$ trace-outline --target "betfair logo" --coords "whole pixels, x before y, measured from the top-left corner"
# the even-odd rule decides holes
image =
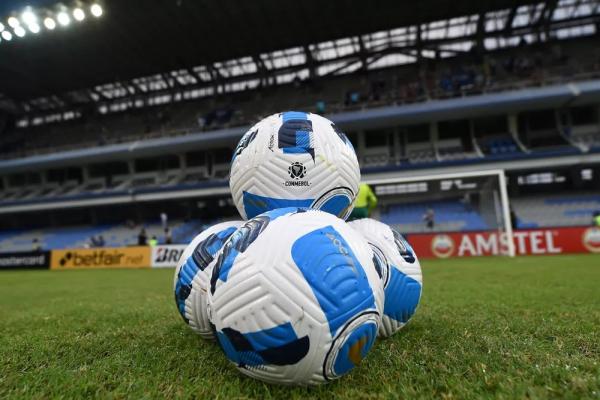
[[[78,267],[95,266],[116,266],[121,264],[125,254],[117,251],[109,252],[102,250],[98,251],[94,251],[90,254],[80,254],[77,252],[67,252],[59,261],[61,267],[72,266]]]
[[[143,268],[150,267],[151,261],[151,251],[150,247],[145,246],[143,247],[127,247],[113,248],[91,249],[74,249],[58,250],[52,251],[50,265],[51,269],[104,268]]]

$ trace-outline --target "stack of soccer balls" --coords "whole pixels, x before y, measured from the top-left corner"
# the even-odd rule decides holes
[[[377,336],[389,337],[405,325],[415,311],[421,295],[422,278],[420,265],[413,250],[400,234],[388,226],[372,219],[364,219],[346,223],[359,188],[360,172],[355,151],[346,136],[330,121],[317,115],[303,112],[285,112],[267,117],[249,130],[242,138],[234,152],[230,176],[230,186],[235,203],[244,221],[225,222],[210,227],[195,238],[184,252],[175,273],[174,288],[177,307],[185,322],[202,337],[216,340],[226,356],[244,374],[271,383],[308,385],[319,384],[342,376],[358,365],[371,349]]]

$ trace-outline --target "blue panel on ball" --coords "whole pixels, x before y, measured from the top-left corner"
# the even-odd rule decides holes
[[[344,195],[336,195],[326,201],[319,209],[321,210],[337,216],[341,218],[343,217],[351,201],[348,196]]]
[[[216,334],[218,342],[221,348],[225,354],[228,359],[234,362],[239,363],[239,357],[238,353],[229,339],[225,333],[217,331]]]
[[[224,242],[238,229],[232,226],[232,227],[226,229],[215,234],[216,239],[214,239],[209,243],[207,245],[207,249],[213,256],[220,250]]]
[[[185,315],[185,300],[190,296],[192,285],[192,281],[199,269],[192,257],[188,258],[179,271],[175,288],[175,298],[178,310],[184,320],[188,323],[189,319]]]
[[[228,358],[240,366],[252,366],[268,364],[279,365],[289,365],[297,363],[307,354],[310,347],[308,336],[298,338],[290,323],[286,323],[275,327],[259,331],[246,333],[242,333],[230,328],[224,328],[222,332],[217,332],[218,341],[221,347]]]
[[[255,350],[264,350],[269,348],[278,347],[297,339],[297,336],[290,322],[268,329],[255,332],[247,333],[244,335],[252,345]]]
[[[198,272],[205,270],[224,243],[237,228],[231,227],[212,234],[198,244],[190,256],[182,266],[178,274],[175,290],[175,297],[178,309],[181,315],[187,323],[189,321],[185,315],[185,300],[188,298],[192,288],[192,281]]]
[[[307,153],[307,151],[305,148],[299,147],[290,147],[288,148],[283,148],[283,152],[287,154],[296,154]]]
[[[283,122],[286,122],[292,120],[308,120],[308,115],[306,112],[288,111],[289,112],[285,112],[282,114],[282,118]]]
[[[388,285],[385,289],[385,296],[384,315],[399,322],[406,323],[415,312],[420,298],[421,288],[419,282],[401,272],[397,267],[390,267],[390,277]]]
[[[257,195],[244,191],[243,194],[243,198],[244,210],[248,218],[252,218],[265,212],[281,208],[298,207],[310,207],[314,200],[315,199],[281,199]]]
[[[232,248],[228,251],[222,253],[222,257],[218,261],[218,277],[223,282],[227,281],[228,274],[231,269],[236,258],[240,252],[236,248]]]
[[[347,322],[350,318],[364,310],[375,308],[374,295],[365,272],[362,266],[343,237],[331,226],[325,226],[301,237],[292,245],[292,258],[311,288],[321,308],[327,319],[332,337],[335,337],[337,330]]]
[[[340,376],[346,373],[356,366],[365,358],[375,341],[377,334],[377,324],[370,322],[359,326],[353,331],[342,345],[334,362],[333,368],[336,375]]]
[[[297,131],[296,134],[296,146],[298,147],[305,148],[309,148],[311,143],[310,142],[310,131]]]
[[[211,234],[204,240],[199,243],[194,250],[191,255],[199,270],[205,270],[208,265],[212,262],[215,256],[221,248],[226,240],[235,232],[236,228],[233,226],[222,231]]]
[[[282,121],[283,123],[278,132],[278,148],[282,149],[284,153],[292,154],[297,153],[309,153],[314,161],[314,150],[311,146],[311,136],[313,131],[312,122],[308,118],[308,114],[303,112],[284,112],[282,115]]]

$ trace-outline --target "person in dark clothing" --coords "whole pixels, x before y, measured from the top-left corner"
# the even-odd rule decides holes
[[[433,230],[435,225],[435,214],[433,209],[432,208],[428,208],[423,216],[423,220],[425,223],[426,228],[430,230]]]
[[[510,213],[511,223],[513,229],[517,229],[518,225],[518,218],[514,210],[510,209]]]
[[[138,245],[141,246],[146,246],[147,244],[147,236],[146,232],[144,228],[142,228],[138,236]]]

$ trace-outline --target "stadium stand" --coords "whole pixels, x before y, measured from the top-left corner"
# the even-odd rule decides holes
[[[473,231],[490,229],[478,212],[472,209],[467,205],[458,201],[438,201],[436,202],[426,202],[399,204],[388,207],[387,210],[381,212],[380,216],[380,220],[397,228],[400,232],[407,233],[418,233],[436,231]],[[423,217],[428,209],[432,209],[435,214],[435,227],[432,229],[428,229],[423,222]]]
[[[314,28],[305,33],[303,47],[290,38],[287,19],[274,18],[274,34],[253,42],[241,40],[239,33],[210,21],[189,23],[193,29],[176,31],[164,19],[170,34],[159,38],[143,31],[114,49],[93,54],[80,50],[67,58],[49,50],[45,36],[23,48],[0,47],[12,69],[0,93],[0,242],[1,249],[30,249],[33,237],[50,247],[84,246],[93,234],[102,234],[109,245],[130,245],[138,234],[124,224],[129,217],[158,235],[154,221],[159,203],[173,209],[173,237],[185,241],[203,222],[227,217],[227,179],[232,151],[244,130],[266,115],[289,108],[325,114],[347,133],[356,150],[365,179],[498,169],[505,169],[518,227],[588,225],[594,199],[556,204],[543,201],[537,194],[559,196],[566,191],[590,198],[600,190],[600,54],[598,47],[600,9],[589,2],[560,1],[518,5],[504,1],[480,7],[469,1],[444,9],[421,10],[418,18],[393,12],[384,17],[365,7],[360,25],[342,18],[342,31],[331,31],[329,9],[311,18]],[[436,231],[462,231],[491,229],[490,223],[478,208],[457,200],[436,198],[416,203],[406,199],[381,207],[381,218],[407,232],[423,232],[422,214],[430,207],[436,212]],[[552,182],[539,193],[520,185],[521,176],[536,172],[560,175],[565,182]],[[56,67],[41,70],[27,60],[33,50]],[[215,42],[201,52],[186,46],[194,36],[202,48],[209,28]],[[143,60],[129,57],[150,44],[157,50]],[[109,21],[104,35],[117,42],[119,29]],[[112,5],[127,19],[123,4]],[[76,55],[82,65],[71,62]],[[132,65],[120,64],[126,58]]]
[[[165,243],[165,233],[160,223],[155,222],[132,226],[122,224],[66,227],[58,228],[15,231],[5,231],[0,234],[0,251],[28,251],[32,249],[33,240],[37,238],[40,248],[45,249],[57,249],[93,247],[91,237],[101,235],[104,239],[106,247],[137,246],[139,232],[144,229],[149,240],[153,235],[157,237],[159,244]],[[197,233],[213,223],[212,221],[205,222],[193,221],[173,221],[170,225],[173,243],[189,243]]]
[[[478,231],[491,229],[481,214],[477,207],[460,200],[445,200],[439,201],[395,204],[382,209],[379,215],[380,220],[396,227],[400,231],[406,233],[422,233],[427,232]],[[576,195],[561,194],[538,196],[524,196],[514,197],[510,202],[516,216],[516,229],[523,229],[547,227],[580,226],[588,226],[592,224],[592,218],[595,213],[600,211],[600,194],[596,192],[583,192]],[[426,228],[423,217],[428,209],[434,210],[435,219],[435,227],[432,229]]]
[[[37,238],[43,249],[51,249],[88,247],[92,236],[103,235],[106,247],[136,245],[140,229],[144,228],[149,238],[155,234],[160,244],[165,242],[164,232],[159,222],[153,222],[139,225],[113,224],[27,230],[8,230],[0,232],[0,250],[31,250],[33,238]],[[458,231],[463,232],[489,230],[489,226],[477,208],[461,199],[411,203],[399,203],[384,207],[379,212],[379,220],[397,228],[401,233],[449,232]],[[596,192],[583,192],[575,195],[563,194],[536,196],[520,196],[512,198],[511,205],[517,217],[515,229],[523,229],[547,227],[580,226],[590,225],[594,213],[600,211],[600,195]],[[170,225],[174,243],[188,243],[196,234],[214,221],[173,221]],[[428,209],[433,209],[435,216],[435,225],[433,229],[426,228],[423,217]]]
[[[550,227],[567,226],[582,226],[591,225],[592,219],[594,213],[600,211],[600,196],[597,192],[574,195],[550,195],[530,197],[517,197],[512,200],[512,205],[518,219],[518,228],[524,228]]]
[[[414,65],[403,66],[382,70],[369,76],[343,76],[325,79],[316,84],[309,80],[298,80],[286,85],[230,94],[224,99],[202,99],[152,107],[100,112],[85,110],[74,112],[66,122],[48,115],[7,119],[0,127],[0,154],[6,158],[118,143],[131,142],[137,140],[249,125],[276,109],[299,109],[331,113],[378,107],[391,104],[404,104],[448,98],[470,96],[591,79],[600,77],[600,64],[591,57],[584,58],[581,54],[595,54],[594,43],[588,43],[579,41],[574,44],[531,46],[532,50],[517,49],[503,50],[480,59],[469,55],[458,57],[416,70]],[[568,145],[556,131],[540,130],[538,126],[528,124],[529,119],[521,117],[523,128],[519,131],[533,148],[542,143],[556,145]],[[411,159],[430,159],[432,155],[425,152]],[[443,156],[458,152],[452,146]],[[537,118],[538,121],[551,122],[553,119]]]
[[[160,243],[164,243],[166,237],[159,222],[137,225],[133,227],[122,224],[115,224],[27,230],[8,230],[0,232],[0,250],[31,250],[34,237],[38,239],[42,249],[88,247],[92,236],[103,235],[106,247],[135,245],[141,227],[146,230],[148,237],[156,235]],[[460,200],[436,201],[412,203],[401,203],[385,207],[378,213],[381,221],[394,226],[403,233],[447,232],[458,231],[462,232],[488,230],[490,227],[475,207]],[[596,192],[584,192],[576,195],[563,194],[539,196],[527,196],[515,197],[510,201],[517,218],[515,228],[522,229],[548,227],[575,226],[585,226],[590,225],[594,213],[600,211],[600,195]],[[174,243],[188,243],[200,230],[214,222],[193,220],[191,221],[174,221],[170,224]],[[423,221],[423,216],[429,208],[435,212],[435,227],[428,230]]]

